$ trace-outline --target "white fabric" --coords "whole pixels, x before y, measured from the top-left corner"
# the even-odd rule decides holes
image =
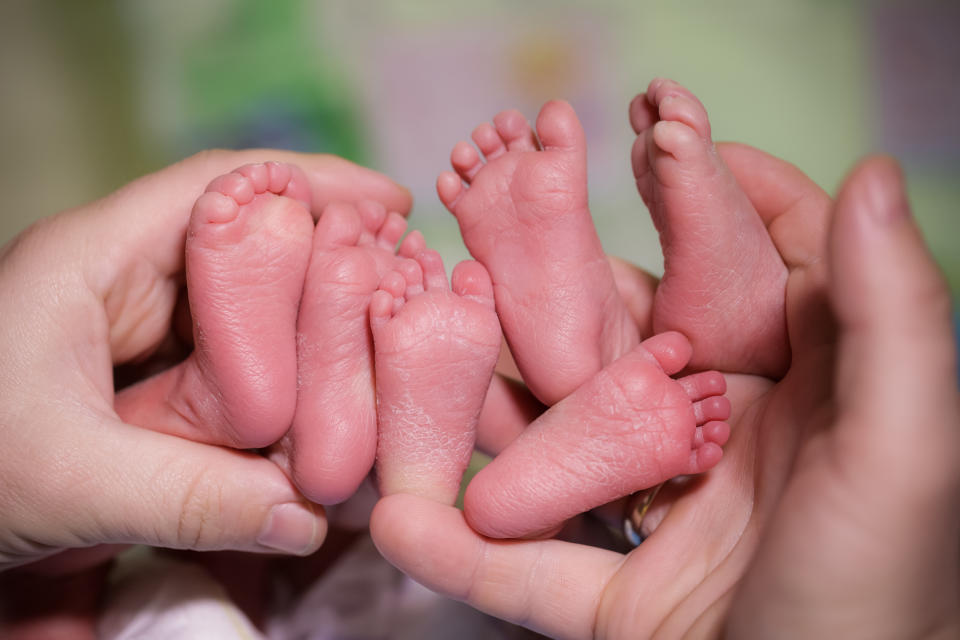
[[[137,550],[135,554],[126,554],[112,577],[104,613],[98,624],[98,637],[114,640],[165,640],[170,639],[225,640],[264,640],[263,636],[236,607],[219,584],[202,567],[157,555],[147,550]]]

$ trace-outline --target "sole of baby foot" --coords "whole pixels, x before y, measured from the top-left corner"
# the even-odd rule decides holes
[[[382,494],[410,493],[453,505],[474,445],[477,425],[500,349],[500,330],[494,306],[493,287],[485,267],[474,261],[462,262],[454,269],[450,286],[439,254],[428,249],[419,254],[408,271],[414,273],[412,279],[399,270],[384,278],[370,305],[370,322],[374,337],[379,435],[376,470]]]
[[[472,137],[483,156],[472,145],[461,141],[451,152],[452,171],[441,174],[436,185],[441,200],[457,219],[465,243],[472,255],[489,270],[493,283],[498,313],[510,348],[527,385],[540,400],[551,405],[571,392],[602,367],[633,347],[639,340],[637,329],[617,290],[611,270],[594,226],[587,202],[586,137],[571,105],[556,100],[543,106],[536,122],[536,134],[518,111],[504,111],[475,130]]]
[[[198,438],[245,448],[269,445],[289,428],[296,402],[296,316],[308,262],[313,224],[308,207],[311,198],[306,178],[297,166],[271,162],[244,166],[213,180],[194,206],[187,233],[186,252],[187,285],[196,347],[181,380],[182,393],[172,393],[175,411],[202,430],[211,429],[215,432]]]
[[[631,123],[638,135],[633,147],[632,162],[637,185],[658,230],[664,254],[664,275],[654,301],[653,324],[655,332],[677,330],[688,336],[694,346],[693,369],[710,368],[778,377],[785,372],[790,353],[786,332],[784,295],[787,271],[759,215],[715,149],[705,108],[691,92],[674,82],[657,78],[630,106]]]
[[[730,413],[723,376],[711,371],[674,380],[670,376],[684,369],[690,356],[689,343],[678,332],[656,335],[610,365],[538,419],[503,452],[475,476],[465,493],[465,515],[473,528],[484,535],[500,538],[533,537],[554,529],[573,516],[674,477],[703,473],[719,462],[729,430],[725,423]]]

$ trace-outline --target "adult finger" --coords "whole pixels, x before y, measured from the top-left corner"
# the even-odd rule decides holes
[[[953,331],[951,302],[945,280],[933,260],[910,213],[901,173],[893,159],[873,156],[860,164],[850,175],[838,197],[831,241],[832,301],[843,330],[840,374],[838,392],[843,412],[858,416],[855,425],[862,425],[862,433],[851,434],[861,452],[875,451],[885,443],[898,443],[899,457],[915,458],[926,462],[903,467],[920,470],[934,478],[943,476],[943,469],[955,468],[960,441],[957,425],[942,412],[948,407],[956,420],[958,409],[956,346]],[[900,486],[914,487],[919,475],[913,472]],[[880,448],[875,454],[883,456],[886,448]],[[956,472],[946,475],[956,482]],[[869,460],[862,452],[858,459]]]
[[[621,554],[597,548],[553,540],[531,541],[494,541],[481,537],[468,526],[459,510],[412,495],[396,494],[380,500],[371,516],[371,533],[378,548],[387,560],[422,584],[441,594],[467,603],[482,611],[557,638],[593,638],[593,627],[606,585],[624,561]]]
[[[818,260],[824,253],[832,203],[828,194],[796,167],[785,161],[747,145],[736,143],[721,143],[716,146],[721,155],[765,223],[777,248],[788,267],[792,269]]]
[[[787,325],[793,354],[833,342],[833,332],[829,322],[822,321],[829,313],[826,291],[826,267],[827,233],[833,204],[827,194],[799,169],[784,161],[747,145],[723,142],[718,149],[765,224],[777,250],[789,270],[786,300]]]

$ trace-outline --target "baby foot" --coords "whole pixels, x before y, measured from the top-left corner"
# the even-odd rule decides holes
[[[370,300],[382,277],[397,266],[396,246],[406,229],[406,219],[374,202],[364,202],[356,204],[332,203],[325,208],[317,224],[297,325],[297,342],[299,365],[299,390],[292,428],[281,444],[281,464],[287,466],[298,488],[311,500],[325,504],[338,503],[352,495],[373,465],[376,446],[376,414],[373,371],[373,351],[368,318]],[[425,247],[421,233],[413,232],[401,244],[400,254],[411,255]]]
[[[636,345],[640,337],[620,296],[588,210],[585,135],[573,110],[568,103],[553,101],[541,108],[534,134],[519,111],[501,112],[491,124],[481,124],[471,136],[487,160],[485,164],[471,145],[463,141],[453,148],[451,162],[457,173],[445,172],[438,177],[437,188],[441,200],[458,220],[462,236],[470,253],[488,269],[493,283],[497,309],[508,342],[524,380],[539,399],[549,405],[560,400],[608,363]]]
[[[174,410],[188,417],[186,421],[212,431],[199,439],[246,448],[265,446],[279,439],[289,427],[295,410],[297,365],[296,340],[297,311],[308,262],[313,222],[309,209],[311,195],[306,176],[296,166],[272,162],[248,165],[213,180],[194,206],[187,233],[186,250],[187,285],[195,337],[195,351],[180,381],[199,379],[199,385],[181,384],[184,389],[193,386],[204,391],[184,394],[183,407]]]
[[[693,346],[692,367],[779,376],[785,371],[790,356],[786,333],[784,293],[787,271],[763,222],[713,146],[706,111],[694,95],[673,81],[657,79],[631,103],[630,121],[638,136],[633,147],[632,162],[638,188],[660,234],[666,269],[655,298],[653,317],[654,331],[678,330],[687,335]]]
[[[500,350],[501,335],[494,306],[493,287],[484,266],[472,261],[461,262],[453,271],[451,290],[439,254],[425,250],[403,267],[385,276],[370,304],[370,320],[375,346],[376,384],[379,412],[379,438],[376,467],[382,495],[408,492],[453,505],[473,448],[477,422]]]
[[[702,473],[718,463],[729,434],[730,403],[725,397],[725,380],[718,372],[700,373],[674,380],[668,376],[685,368],[690,356],[690,345],[680,333],[666,333],[650,338],[591,378],[572,394],[549,409],[471,481],[464,498],[465,516],[476,532],[495,538],[527,537],[553,531],[568,518],[676,476]]]

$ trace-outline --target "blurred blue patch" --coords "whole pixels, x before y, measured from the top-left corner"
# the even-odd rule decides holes
[[[214,32],[206,32],[188,47],[183,56],[182,81],[186,98],[186,152],[212,147],[236,148],[249,147],[267,147],[334,154],[367,165],[367,151],[361,110],[353,88],[339,63],[322,55],[317,40],[319,14],[317,6],[298,0],[280,3],[263,3],[256,0],[238,0],[226,6]]]

